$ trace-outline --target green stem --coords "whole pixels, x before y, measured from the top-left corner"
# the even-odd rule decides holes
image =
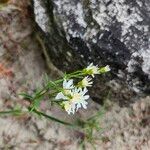
[[[69,74],[67,78],[69,79],[72,78],[83,78],[84,73],[80,73],[71,75]]]
[[[56,87],[56,85],[52,85],[51,81],[50,83],[49,81],[45,87],[43,87],[43,89],[33,98],[36,99],[42,96],[47,93],[50,88],[52,87]],[[61,80],[57,80],[53,83],[56,84],[60,83],[64,80],[63,79],[59,79]]]
[[[16,109],[18,110],[5,111],[0,111],[0,115],[11,114],[16,114],[14,115],[18,114],[21,114],[21,110]]]
[[[60,79],[55,81],[54,80],[54,84],[53,86],[51,82],[49,82],[36,96],[35,95],[34,100],[35,100],[42,96],[48,92],[49,88],[54,87],[56,88],[56,85],[62,82],[63,80],[64,79]],[[78,74],[74,74],[70,75],[70,73],[67,78],[70,79],[68,78],[79,77],[83,75],[84,74],[80,72],[82,71],[77,71],[79,72],[75,72]]]
[[[54,87],[56,88],[57,84],[61,83],[62,81],[63,83],[63,79],[59,79],[55,81],[54,81],[52,86],[52,82],[50,82],[38,93],[34,99],[36,99],[40,97],[46,93],[48,92],[49,88]],[[78,71],[71,74],[68,74],[67,77],[69,80],[71,78],[76,77],[76,78],[81,76],[85,74],[82,73],[82,71]]]
[[[35,112],[35,113],[44,117],[53,121],[58,122],[64,125],[72,126],[73,128],[74,125],[67,122],[63,121],[51,116],[44,113],[35,109],[32,111]]]
[[[57,84],[58,84],[62,82],[63,80],[64,79],[59,79],[55,81],[53,81]]]
[[[80,71],[77,71],[69,74],[69,75],[73,75],[77,74],[82,73],[81,69]]]

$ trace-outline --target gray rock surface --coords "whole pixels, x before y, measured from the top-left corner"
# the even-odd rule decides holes
[[[112,70],[110,75],[107,76],[105,80],[111,80],[111,83],[117,80],[121,86],[129,85],[134,92],[150,94],[150,1],[148,0],[110,0],[37,0],[33,0],[34,4],[34,8],[35,20],[40,28],[43,41],[44,41],[47,48],[47,55],[58,68],[64,71],[74,70],[91,62],[101,65],[110,65]],[[102,82],[98,82],[99,85]]]

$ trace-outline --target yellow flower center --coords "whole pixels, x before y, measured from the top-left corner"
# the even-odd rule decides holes
[[[69,102],[65,103],[64,106],[65,110],[69,110],[71,106],[71,103]]]
[[[69,100],[73,102],[78,101],[80,100],[81,96],[79,93],[74,93],[76,94],[73,94],[72,98]]]
[[[63,91],[65,95],[70,95],[70,90],[68,89],[64,89],[64,91]]]

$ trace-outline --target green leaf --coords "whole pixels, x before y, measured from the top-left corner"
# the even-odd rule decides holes
[[[41,100],[42,100],[42,97],[38,97],[40,98],[34,100],[33,103],[33,107],[35,108],[39,108]]]
[[[38,88],[35,90],[34,97],[37,97],[39,94],[40,96],[40,94],[42,90],[41,90]]]
[[[22,96],[27,99],[32,100],[34,98],[32,96],[26,93],[21,93],[18,95]]]
[[[54,82],[49,80],[48,83],[48,87],[54,87],[58,85]]]
[[[21,114],[21,110],[19,109],[15,109],[17,110],[12,110],[4,111],[0,111],[0,115],[6,115],[9,114],[7,115],[11,114],[16,115],[20,115]]]

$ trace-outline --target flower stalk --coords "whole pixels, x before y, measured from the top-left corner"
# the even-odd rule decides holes
[[[61,78],[57,80],[53,81],[47,80],[46,84],[40,91],[36,92],[31,95],[30,95],[26,93],[19,94],[21,95],[28,101],[30,102],[30,107],[29,105],[28,110],[29,112],[33,112],[44,117],[63,124],[72,126],[72,124],[66,122],[46,114],[45,113],[40,111],[40,104],[42,100],[46,97],[50,99],[52,103],[56,103],[58,105],[70,115],[70,114],[74,114],[81,109],[87,109],[87,107],[90,97],[88,93],[88,88],[93,86],[94,80],[95,75],[98,75],[110,71],[110,67],[108,65],[104,67],[100,68],[92,63],[85,68],[81,70],[79,70],[69,74],[66,74]],[[4,111],[0,112],[0,115],[5,114],[22,114],[21,110],[15,110],[15,109],[11,111]]]

